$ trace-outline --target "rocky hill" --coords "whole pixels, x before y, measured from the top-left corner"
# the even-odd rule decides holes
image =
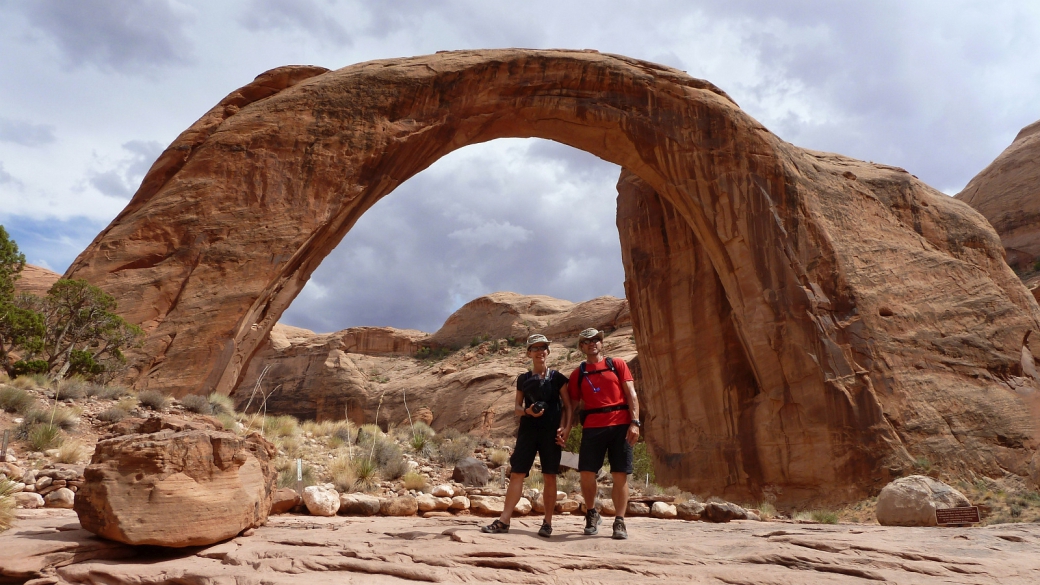
[[[610,355],[632,361],[636,353],[627,301],[604,296],[578,304],[545,296],[498,292],[470,301],[449,317],[442,328],[433,334],[392,328],[356,327],[326,335],[278,324],[250,363],[242,381],[232,394],[238,409],[253,411],[264,406],[269,414],[290,414],[299,418],[319,421],[348,419],[356,423],[401,424],[421,411],[436,430],[451,428],[500,436],[511,435],[517,426],[512,414],[514,381],[529,365],[523,344],[529,333],[542,332],[551,338],[550,366],[569,374],[583,358],[576,348],[576,334],[582,329],[593,326],[610,332],[604,343]]]
[[[45,294],[56,281],[61,278],[61,275],[45,268],[29,264],[26,264],[18,279],[15,282],[15,290],[20,293],[24,292],[41,296]]]

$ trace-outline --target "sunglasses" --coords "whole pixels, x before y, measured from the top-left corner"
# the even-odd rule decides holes
[[[583,339],[581,343],[586,344],[592,344],[600,342],[602,340],[595,338],[591,339],[588,339],[584,340]]]
[[[533,352],[548,351],[549,347],[544,345],[541,345],[537,346],[532,346],[528,348],[528,352]]]

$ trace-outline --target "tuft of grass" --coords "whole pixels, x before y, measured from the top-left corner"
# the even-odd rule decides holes
[[[328,467],[328,475],[331,483],[333,483],[337,490],[344,493],[352,491],[357,481],[357,475],[354,468],[354,464],[352,460],[344,456],[340,456],[332,461]]]
[[[76,440],[69,440],[63,442],[58,449],[57,461],[61,463],[72,464],[77,464],[87,459],[91,454],[85,445]]]
[[[52,409],[49,417],[47,421],[66,431],[70,430],[76,427],[80,421],[80,412],[82,411],[75,407],[71,408],[64,408],[58,407]]]
[[[204,415],[209,415],[213,414],[213,409],[208,399],[204,396],[192,394],[183,397],[180,401],[181,405],[188,411]]]
[[[26,390],[35,390],[37,386],[31,377],[24,376],[20,376],[15,378],[8,383],[8,385],[21,389]]]
[[[419,473],[410,470],[409,472],[404,474],[402,478],[402,485],[405,489],[421,491],[427,487],[427,480],[425,476]]]
[[[645,485],[648,480],[652,485],[656,480],[656,474],[654,468],[652,459],[645,441],[639,441],[633,447],[633,477],[641,481]]]
[[[565,443],[564,450],[570,452],[575,453],[579,453],[582,439],[582,426],[579,424],[575,424],[572,428]]]
[[[806,520],[823,524],[837,524],[839,520],[838,514],[832,511],[815,509],[813,510],[799,512],[794,515],[794,520]]]
[[[300,455],[299,451],[303,443],[302,438],[296,435],[291,435],[293,436],[275,437],[274,436],[273,441],[278,449],[283,452],[286,456],[292,457],[296,457]]]
[[[524,480],[524,487],[528,489],[537,489],[541,490],[544,486],[544,477],[541,471],[534,469],[532,469]]]
[[[220,421],[225,430],[241,435],[245,433],[247,429],[245,428],[235,416],[231,414],[222,413],[214,416],[218,421]]]
[[[278,487],[282,487],[295,488],[297,484],[297,468],[295,460],[289,460],[289,464],[281,469],[278,474],[277,483]],[[317,484],[317,475],[313,467],[307,461],[303,461],[302,466],[302,480],[303,488]]]
[[[496,467],[504,465],[509,461],[510,457],[509,452],[503,449],[492,449],[488,455],[489,461],[491,461]]]
[[[763,501],[756,506],[755,507],[759,512],[761,519],[766,520],[775,519],[778,515],[777,510],[773,504],[767,501]]]
[[[27,378],[32,381],[35,386],[41,388],[48,388],[48,389],[52,387],[53,382],[47,375],[39,373],[35,373],[27,376],[22,376]]]
[[[379,467],[373,459],[363,457],[354,460],[354,468],[356,476],[355,489],[361,491],[370,491],[378,485],[380,477],[379,474]]]
[[[384,464],[380,466],[380,475],[384,477],[388,480],[394,480],[400,478],[409,471],[409,466],[407,462],[404,458],[399,456],[395,459],[391,459]]]
[[[454,465],[464,458],[473,454],[473,447],[471,443],[463,437],[457,440],[441,442],[439,449],[438,458],[444,465]]]
[[[145,390],[136,395],[140,405],[151,410],[160,412],[168,409],[170,405],[170,401],[168,397],[160,391],[152,390]]]
[[[34,405],[36,400],[29,392],[22,388],[14,386],[4,386],[0,391],[0,409],[10,412],[24,414],[30,411]]]
[[[92,383],[86,387],[86,395],[89,397],[95,397],[103,399],[113,400],[132,395],[132,392],[127,388],[121,385],[104,385]]]
[[[0,481],[0,533],[1,533],[11,528],[16,518],[15,509],[15,502],[13,497],[15,485],[15,482],[5,479]]]
[[[916,459],[913,464],[916,471],[921,474],[927,474],[932,468],[932,462],[927,458],[922,456]]]
[[[557,484],[557,490],[569,494],[578,491],[580,487],[580,474],[575,470],[569,469],[562,474],[558,475]]]
[[[112,423],[120,421],[128,417],[129,416],[128,412],[117,406],[113,406],[101,412],[97,416],[98,419],[104,422]]]
[[[435,436],[435,442],[438,444],[442,444],[445,442],[458,441],[466,436],[455,428],[446,428],[436,435]]]
[[[408,439],[409,446],[416,455],[427,459],[433,456],[436,450],[435,445],[433,440],[434,436],[432,429],[428,432],[419,426],[430,428],[422,423],[417,423]]]
[[[58,382],[56,386],[57,399],[64,400],[79,400],[85,398],[88,394],[88,389],[93,385],[80,376],[73,376]]]
[[[34,451],[41,452],[59,447],[63,442],[64,438],[60,429],[57,425],[48,423],[39,423],[34,425],[29,429],[27,438],[30,445]]]
[[[275,438],[295,436],[299,431],[299,424],[297,419],[290,415],[280,415],[276,416],[258,417],[258,420],[262,418],[263,434],[269,438]]]
[[[232,415],[235,413],[234,400],[229,396],[215,392],[208,395],[208,400],[215,415],[225,414],[228,415]]]

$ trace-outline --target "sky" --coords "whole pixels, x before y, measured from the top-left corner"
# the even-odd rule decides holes
[[[0,220],[30,262],[61,273],[127,203],[152,163],[173,139],[226,95],[272,67],[307,63],[335,69],[370,60],[428,54],[441,50],[517,47],[595,49],[663,63],[715,83],[767,128],[794,145],[902,167],[951,196],[1006,148],[1020,129],[1040,118],[1040,3],[1013,1],[870,1],[685,0],[510,2],[447,0],[78,0],[0,0]],[[497,290],[544,294],[577,302],[603,295],[624,296],[624,276],[615,218],[617,166],[572,148],[542,140],[504,139],[465,148],[448,155],[377,203],[323,262],[281,321],[321,332],[368,324],[435,331],[462,303]]]

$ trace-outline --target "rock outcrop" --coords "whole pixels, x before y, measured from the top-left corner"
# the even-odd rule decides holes
[[[61,275],[45,268],[39,267],[34,265],[26,264],[19,276],[15,281],[15,289],[17,293],[27,293],[39,296],[44,296],[53,284],[62,277]]]
[[[953,472],[1024,473],[1037,444],[1034,412],[1038,385],[1023,372],[1022,355],[1029,331],[1040,330],[1040,308],[1005,263],[999,239],[979,213],[929,187],[901,169],[800,149],[770,133],[715,86],[668,67],[593,51],[460,51],[360,64],[333,71],[311,66],[271,70],[221,101],[162,154],[127,207],[76,260],[66,275],[86,279],[114,295],[125,317],[145,328],[145,344],[130,355],[133,386],[181,394],[233,391],[273,326],[317,266],[365,211],[403,182],[454,149],[502,137],[540,137],[568,144],[620,165],[646,186],[619,211],[629,300],[652,419],[648,423],[659,478],[691,489],[753,499],[771,493],[780,501],[851,500],[876,491],[920,455],[942,461]]]
[[[955,198],[970,205],[981,213],[992,225],[1000,237],[1007,254],[1007,263],[1014,268],[1027,271],[1040,257],[1040,162],[1040,120],[1022,129],[1011,144],[989,165],[971,180]]]
[[[937,526],[935,510],[940,509],[970,506],[970,502],[961,492],[942,482],[925,476],[915,475],[895,480],[881,490],[877,500],[876,519],[883,526]]]
[[[84,471],[85,483],[76,495],[74,508],[84,528],[106,538],[124,543],[180,547],[210,544],[231,538],[244,530],[264,524],[271,508],[275,471],[273,466],[274,446],[256,433],[246,437],[212,429],[186,428],[182,421],[153,419],[139,422],[137,430],[152,431],[115,436],[98,441],[90,464]]]

